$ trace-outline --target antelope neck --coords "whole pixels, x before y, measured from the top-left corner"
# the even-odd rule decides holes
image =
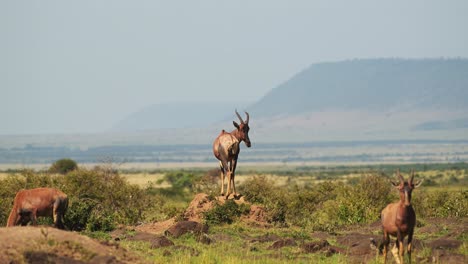
[[[243,140],[240,139],[239,132],[237,129],[234,129],[231,133],[231,135],[235,137],[239,142]]]
[[[411,203],[409,201],[407,204],[406,199],[400,199],[399,206],[405,208],[411,207]],[[406,198],[405,196],[404,198]]]

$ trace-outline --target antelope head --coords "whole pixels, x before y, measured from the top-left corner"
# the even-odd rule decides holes
[[[414,170],[411,171],[411,176],[406,182],[403,177],[400,173],[399,168],[397,171],[397,175],[399,179],[399,182],[394,182],[392,181],[393,186],[394,186],[399,190],[400,196],[400,201],[404,201],[404,205],[406,206],[410,206],[411,204],[411,196],[413,189],[417,188],[421,185],[423,180],[421,180],[415,183],[413,182],[414,176]]]
[[[245,142],[246,146],[250,148],[251,146],[251,144],[248,133],[249,131],[249,124],[248,126],[249,120],[249,115],[246,111],[245,113],[247,117],[245,123],[242,118],[237,111],[236,109],[235,112],[240,121],[240,124],[239,124],[235,121],[233,121],[234,126],[237,128],[237,132],[239,136],[239,140]]]

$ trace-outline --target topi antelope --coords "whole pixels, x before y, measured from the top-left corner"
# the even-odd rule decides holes
[[[409,261],[411,264],[411,259],[412,241],[414,229],[416,222],[416,217],[415,212],[411,204],[411,195],[413,190],[421,185],[422,180],[413,184],[414,172],[413,170],[409,179],[406,182],[398,169],[397,174],[399,178],[399,182],[392,182],[393,185],[399,190],[400,200],[399,202],[389,204],[381,211],[381,218],[383,230],[383,247],[384,263],[386,263],[387,253],[390,240],[390,235],[396,237],[395,247],[392,251],[395,257],[397,263],[403,263],[404,249],[404,238],[408,236],[407,248]]]
[[[21,190],[15,196],[13,207],[7,222],[7,227],[15,226],[20,224],[24,226],[31,221],[33,225],[36,225],[37,216],[52,217],[56,228],[64,229],[63,219],[68,207],[68,196],[59,190],[52,188],[35,188],[37,189]]]
[[[245,123],[237,111],[235,112],[240,121],[240,124],[234,121],[232,122],[236,128],[230,133],[223,130],[214,141],[213,146],[213,151],[214,155],[219,161],[221,172],[221,196],[224,196],[224,182],[227,175],[228,180],[226,194],[226,200],[231,193],[231,185],[234,192],[234,197],[237,198],[234,179],[238,156],[240,152],[240,142],[244,141],[247,147],[251,148],[251,143],[248,135],[249,129],[249,115],[246,111],[245,113],[247,117]]]

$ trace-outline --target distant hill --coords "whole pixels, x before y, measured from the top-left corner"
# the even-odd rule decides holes
[[[232,120],[236,120],[234,109],[241,111],[247,109],[251,117],[251,140],[261,142],[286,142],[358,140],[438,139],[443,140],[468,139],[468,59],[364,59],[314,64],[273,89],[262,98],[246,107],[247,103],[223,103],[219,102],[162,104],[149,106],[127,117],[113,127],[111,131],[117,133],[127,133],[142,132],[149,137],[161,142],[209,143],[221,129],[233,130]],[[136,141],[143,136],[132,136]]]
[[[408,111],[425,109],[468,110],[468,59],[423,59],[419,60],[399,59],[368,59],[314,64],[272,90],[248,109],[257,116],[265,117],[269,116],[294,114],[315,111],[342,110],[389,111]]]
[[[118,132],[128,132],[145,131],[159,129],[196,128],[207,126],[219,121],[232,117],[236,108],[242,109],[248,103],[230,102],[174,102],[176,103],[155,104],[142,109],[125,118],[112,127],[111,131]]]

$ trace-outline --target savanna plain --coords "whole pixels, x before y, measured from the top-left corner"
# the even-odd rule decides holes
[[[59,171],[55,163],[43,169],[4,169],[0,174],[0,225],[5,226],[16,192],[23,188],[50,187],[58,188],[69,196],[69,206],[65,218],[66,232],[52,228],[52,219],[39,218],[39,227],[0,228],[0,263],[30,263],[38,260],[42,263],[283,263],[384,263],[381,251],[382,231],[379,212],[388,204],[399,200],[398,192],[390,182],[398,180],[394,173],[398,168],[407,179],[411,170],[415,171],[415,181],[424,180],[421,186],[413,191],[412,204],[416,212],[417,220],[413,244],[412,261],[416,263],[466,263],[468,254],[468,236],[466,230],[468,222],[468,163],[454,163],[415,163],[323,165],[277,164],[240,164],[236,177],[237,199],[220,197],[220,171],[212,167],[152,168],[134,166],[130,168],[110,163],[88,165],[80,164],[69,170]],[[396,263],[390,252],[386,263]]]

